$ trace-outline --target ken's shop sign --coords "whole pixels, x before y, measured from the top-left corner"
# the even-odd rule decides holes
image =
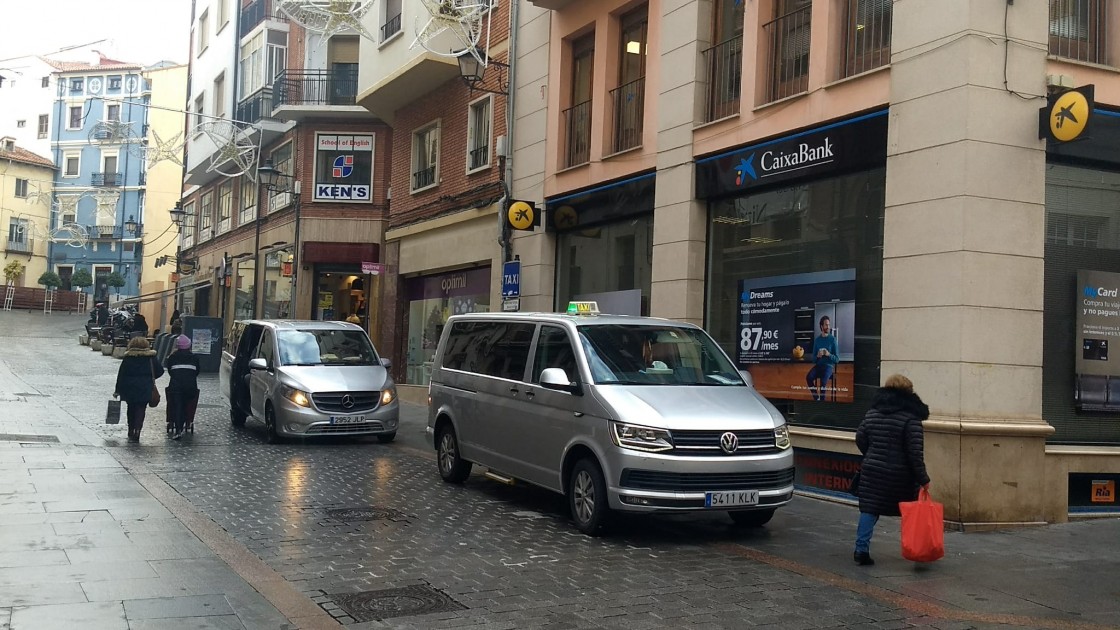
[[[317,201],[363,203],[370,203],[373,168],[373,135],[317,134],[315,182],[313,198]]]

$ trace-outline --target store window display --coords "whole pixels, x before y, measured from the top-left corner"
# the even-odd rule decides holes
[[[490,267],[481,268],[428,276],[406,279],[406,293],[408,300],[408,334],[406,383],[426,386],[430,380],[431,368],[438,342],[448,318],[453,315],[490,311]]]

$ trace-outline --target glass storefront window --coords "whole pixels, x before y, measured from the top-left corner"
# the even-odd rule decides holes
[[[794,424],[855,429],[879,384],[882,300],[882,258],[885,169],[880,168],[844,176],[829,178],[711,202],[709,216],[709,269],[707,291],[706,330],[734,360],[739,350],[740,280],[850,269],[855,269],[854,404],[828,401],[774,401]]]
[[[1075,399],[1079,385],[1075,362],[1078,352],[1086,352],[1077,330],[1075,309],[1079,303],[1078,270],[1120,273],[1120,224],[1117,220],[1117,210],[1120,206],[1120,173],[1053,163],[1049,163],[1046,172],[1046,223],[1044,259],[1043,381],[1042,402],[1043,419],[1056,429],[1049,442],[1112,444],[1120,443],[1120,429],[1117,425],[1115,411],[1097,411],[1079,410]],[[1115,380],[1099,377],[1080,384],[1086,401],[1109,402],[1114,396]]]
[[[409,303],[406,383],[426,386],[429,382],[436,348],[448,318],[452,315],[490,311],[490,267],[459,272],[406,279],[406,293]]]
[[[557,305],[563,305],[572,300],[594,300],[599,302],[600,311],[606,313],[636,315],[649,315],[652,268],[653,215],[646,215],[587,229],[559,233],[557,240],[558,263],[557,278]]]
[[[236,270],[236,283],[234,288],[235,300],[234,306],[235,312],[235,319],[247,319],[253,317],[253,305],[255,285],[255,260],[239,261]]]
[[[262,319],[284,319],[290,317],[291,294],[292,284],[291,280],[292,272],[291,266],[292,252],[290,248],[285,248],[268,253],[265,257],[264,284],[262,311]]]

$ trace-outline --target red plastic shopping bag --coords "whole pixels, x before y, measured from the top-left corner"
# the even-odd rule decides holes
[[[901,534],[902,557],[915,562],[933,562],[944,556],[944,534],[943,505],[933,500],[926,489],[922,487],[917,502],[901,502],[899,506],[902,520]]]

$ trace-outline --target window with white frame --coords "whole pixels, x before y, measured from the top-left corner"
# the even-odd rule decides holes
[[[208,10],[203,12],[199,19],[197,30],[197,49],[199,57],[208,48],[209,36],[209,19]]]
[[[16,178],[15,185],[15,196],[18,198],[24,198],[28,197],[29,183],[27,179]]]
[[[65,152],[63,158],[63,177],[78,177],[80,174],[80,167],[81,151],[76,151],[74,152]]]
[[[44,139],[48,137],[49,131],[49,114],[43,114],[38,117],[38,124],[37,135],[38,139]]]
[[[84,79],[80,78],[74,78],[70,80],[70,89],[71,93],[82,93],[84,86]]]
[[[382,23],[380,29],[380,41],[384,42],[402,31],[402,0],[386,0],[382,4]]]
[[[270,153],[273,164],[277,171],[290,177],[293,175],[293,156],[292,143],[290,142]],[[269,212],[273,212],[288,206],[292,202],[291,192],[271,192],[269,198]]]
[[[413,133],[412,152],[412,164],[411,191],[415,192],[438,185],[438,172],[440,133],[440,126],[437,121]]]
[[[193,246],[195,234],[195,229],[197,222],[197,217],[195,212],[196,204],[194,201],[183,203],[183,208],[184,214],[182,230],[183,240],[183,246],[188,247]]]
[[[8,241],[9,245],[25,245],[27,242],[27,235],[28,223],[27,219],[17,218],[10,218],[8,234]]]
[[[17,128],[25,128],[26,126],[26,120],[24,119],[20,119],[22,120],[17,120],[16,125]]]
[[[216,25],[219,32],[229,21],[229,17],[230,13],[229,8],[229,0],[218,0],[217,5]]]
[[[211,231],[213,216],[213,191],[209,191],[201,194],[200,212],[199,216],[200,234],[199,236],[200,240],[207,240],[212,236]]]
[[[205,93],[203,92],[198,95],[195,100],[194,117],[194,126],[196,129],[205,121],[204,117],[205,111]]]
[[[214,80],[213,91],[213,106],[214,115],[220,118],[225,118],[226,114],[225,79],[225,72],[223,72]]]
[[[110,104],[106,106],[106,120],[109,121],[120,122],[120,114],[121,106],[118,104]]]
[[[241,177],[239,224],[243,225],[253,221],[256,217],[257,183],[248,177]]]
[[[217,206],[218,218],[218,232],[221,233],[229,230],[232,210],[232,195],[233,185],[231,181],[227,179],[219,185],[218,192]]]
[[[83,106],[77,105],[79,106],[70,106],[68,109],[68,120],[67,129],[72,130],[81,129],[82,127],[84,115],[83,114]]]
[[[468,116],[467,171],[471,172],[489,167],[491,163],[492,121],[492,107],[493,99],[492,95],[488,95],[470,104]]]
[[[261,31],[241,47],[240,62],[240,98],[244,99],[261,89],[270,86],[278,75],[286,69],[287,34],[281,31]]]
[[[41,87],[44,88],[48,88],[50,83],[50,76],[43,76],[41,79]]]

